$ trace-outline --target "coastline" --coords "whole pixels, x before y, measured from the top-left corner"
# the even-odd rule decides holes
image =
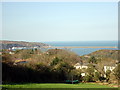
[[[117,49],[119,47],[107,46],[44,46],[44,48],[116,48]]]

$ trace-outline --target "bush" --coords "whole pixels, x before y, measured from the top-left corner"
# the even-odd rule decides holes
[[[84,82],[93,82],[93,76],[91,75],[87,75],[83,78]]]

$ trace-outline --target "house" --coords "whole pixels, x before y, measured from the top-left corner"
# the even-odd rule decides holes
[[[26,47],[12,47],[12,50],[17,50],[17,49],[21,50],[22,49],[26,49]]]
[[[106,65],[105,64],[104,69],[105,74],[107,71],[108,70],[113,71],[114,70],[116,66],[110,65]],[[104,77],[106,77],[106,73],[105,75],[104,73]]]
[[[77,63],[73,66],[77,69],[87,69],[88,67],[87,63],[82,64],[78,63]],[[81,74],[82,77],[86,76],[86,74],[87,73],[83,72]]]
[[[110,66],[107,65],[105,66],[104,67],[105,74],[107,70],[113,71],[115,68],[115,66],[112,66],[108,65]]]
[[[10,51],[9,54],[13,54],[15,53]]]
[[[86,76],[86,73],[82,72],[84,73],[81,73],[82,78],[83,77]]]
[[[13,65],[15,65],[23,63],[27,63],[29,61],[25,60],[19,59],[21,60],[16,60]]]
[[[87,69],[88,67],[88,66],[84,64],[82,65],[79,63],[78,63],[73,66],[77,69],[83,69],[83,68]]]
[[[89,64],[90,63],[86,63],[82,64],[78,63],[73,66],[77,69],[87,69]],[[107,71],[108,70],[113,71],[115,69],[116,65],[112,65],[108,64],[110,65],[104,65],[104,70],[105,74]],[[88,74],[86,72],[82,72],[81,74],[82,76],[86,76]],[[94,72],[97,72],[99,70],[95,69]],[[97,67],[97,64],[93,64],[93,65]],[[106,77],[106,73],[105,75],[104,73],[104,77]]]

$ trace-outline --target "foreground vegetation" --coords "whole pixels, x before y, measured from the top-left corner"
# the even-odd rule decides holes
[[[119,62],[116,57],[117,57],[117,50],[115,51],[110,51],[110,54],[108,49],[105,53],[100,51],[100,55],[93,55],[83,56],[81,57],[72,52],[60,49],[49,49],[48,51],[44,52],[41,51],[37,49],[30,49],[26,50],[18,50],[14,51],[4,50],[3,49],[1,57],[0,59],[2,59],[2,76],[3,84],[9,83],[65,83],[66,80],[72,80],[70,81],[77,80],[81,83],[79,84],[72,84],[74,85],[69,84],[57,84],[57,85],[52,84],[46,85],[48,84],[31,84],[32,85],[37,87],[41,86],[40,87],[46,86],[46,87],[50,85],[50,87],[55,86],[53,87],[59,88],[59,85],[62,87],[61,85],[65,85],[67,87],[71,87],[76,86],[74,87],[78,88],[83,85],[83,89],[85,87],[87,88],[96,86],[98,87],[100,86],[96,84],[83,84],[80,82],[85,82],[83,83],[90,82],[102,82],[113,83],[118,84],[118,81],[120,81],[120,72],[119,68],[120,66]],[[117,60],[117,66],[112,73],[109,69],[107,72],[104,72],[103,68],[106,63],[108,64],[115,65],[116,63]],[[82,66],[84,63],[88,63],[88,68],[78,69],[77,69],[73,66],[77,63],[80,63]],[[12,84],[14,85],[2,85],[5,87],[31,87],[30,84],[24,84],[22,85],[18,84],[16,85]],[[81,76],[83,75],[80,73],[85,73],[85,76]],[[24,61],[26,61],[25,63],[21,63]],[[101,55],[104,53],[104,55],[104,56]],[[103,76],[107,75],[106,76],[106,77]],[[85,86],[88,85],[88,87]],[[107,63],[110,62],[112,63]],[[12,51],[12,55],[11,53]]]
[[[27,84],[19,84],[7,85],[3,85],[4,88],[114,88],[106,85],[101,85],[93,83],[84,83],[74,84],[70,84],[56,83],[48,83],[44,84],[42,83],[40,84],[36,83],[38,84],[34,83],[31,83]]]

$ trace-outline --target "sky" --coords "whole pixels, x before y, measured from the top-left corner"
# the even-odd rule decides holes
[[[52,41],[100,41],[113,40],[117,40],[118,38],[118,3],[116,2],[3,2],[2,7],[2,40],[6,40],[25,41],[35,42]]]

